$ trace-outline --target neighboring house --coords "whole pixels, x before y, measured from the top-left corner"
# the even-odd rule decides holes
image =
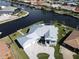
[[[10,48],[9,47],[5,42],[1,41],[0,42],[0,59],[13,59]]]
[[[75,12],[79,13],[79,7],[75,7],[74,12]]]
[[[17,10],[17,8],[9,6],[0,6],[1,7],[0,12],[0,14],[9,14],[13,13],[16,8]]]
[[[9,14],[1,14],[0,17],[0,24],[3,23],[13,20],[17,18],[18,18],[18,16],[14,16]]]
[[[18,41],[23,48],[24,50],[29,46],[32,44],[34,44],[34,43],[39,41],[42,37],[45,37],[45,39],[44,39],[46,44],[51,45],[56,45],[58,37],[57,35],[58,33],[58,28],[52,25],[47,25],[41,24],[37,25],[37,24],[30,27],[30,31],[29,31],[28,35],[26,35],[22,37],[17,38]],[[48,43],[48,41],[49,41],[49,42]]]
[[[62,9],[64,9],[72,11],[76,8],[74,7],[76,6],[72,7],[68,5],[64,5],[66,6],[61,6]]]
[[[79,53],[79,31],[78,30],[74,30],[63,42],[63,44],[62,42],[63,46],[70,50],[74,52]]]
[[[16,9],[16,7],[6,6],[0,6],[1,7],[0,12],[0,24],[10,21],[17,18],[19,16],[12,15],[13,13]]]
[[[61,7],[61,4],[52,4],[53,9],[54,8],[58,8],[57,9]]]
[[[33,5],[43,5],[41,4],[45,1],[43,0],[19,0],[17,1],[21,1],[32,4]]]

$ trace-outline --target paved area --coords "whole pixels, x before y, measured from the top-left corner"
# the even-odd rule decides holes
[[[61,46],[60,49],[61,54],[62,52],[63,58],[64,59],[73,59],[73,56],[75,53]]]
[[[38,59],[37,54],[41,53],[45,53],[49,54],[49,58],[47,59],[55,59],[54,54],[54,48],[50,47],[46,47],[38,44],[36,43],[32,45],[25,49],[25,51],[29,57],[29,59]]]

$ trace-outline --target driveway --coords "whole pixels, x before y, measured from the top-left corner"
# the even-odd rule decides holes
[[[49,47],[40,45],[37,43],[34,44],[25,49],[25,51],[29,57],[29,59],[38,59],[37,55],[40,53],[45,53],[49,54],[49,58],[47,59],[55,59],[54,54],[54,48],[53,47]]]

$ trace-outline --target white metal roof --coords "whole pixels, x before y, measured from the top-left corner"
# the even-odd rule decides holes
[[[28,35],[17,39],[19,43],[20,43],[23,48],[26,48],[28,44],[29,46],[31,42],[32,43],[38,39],[41,38],[35,33],[31,33],[33,34],[28,34]]]
[[[52,25],[43,25],[41,26],[34,29],[36,30],[32,30],[33,32],[29,34],[24,37],[22,37],[18,39],[19,43],[23,46],[24,49],[28,47],[29,46],[31,46],[29,45],[34,43],[32,42],[34,42],[41,38],[41,36],[46,36],[45,37],[47,39],[45,40],[50,40],[57,41],[58,37],[57,36],[58,32],[58,28]],[[46,34],[48,34],[48,36],[47,36],[44,35]],[[40,25],[41,25],[41,24],[40,23]],[[31,27],[31,29],[32,29],[32,28]]]

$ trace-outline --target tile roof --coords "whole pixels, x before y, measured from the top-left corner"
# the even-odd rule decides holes
[[[74,30],[69,36],[69,38],[68,36],[64,42],[65,43],[74,48],[78,48],[79,50],[79,31]]]
[[[1,42],[0,40],[0,59],[7,59],[11,57],[11,52],[8,45],[4,42]]]
[[[75,9],[76,10],[74,11],[79,13],[79,7],[76,7]]]

